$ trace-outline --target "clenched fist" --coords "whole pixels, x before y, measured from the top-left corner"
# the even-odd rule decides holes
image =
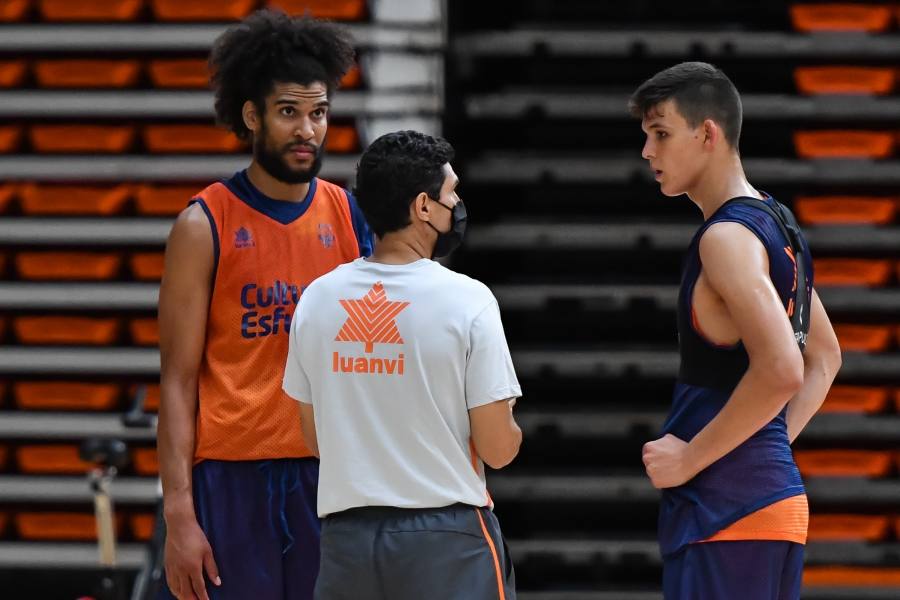
[[[661,438],[647,443],[643,447],[642,457],[647,473],[654,487],[660,489],[674,487],[684,484],[696,475],[696,472],[689,463],[688,450],[688,443],[673,435],[668,434]]]

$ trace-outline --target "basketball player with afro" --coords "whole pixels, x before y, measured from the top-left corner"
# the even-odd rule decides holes
[[[352,194],[316,176],[322,166],[331,95],[354,60],[350,35],[334,24],[262,10],[227,30],[216,40],[209,59],[217,120],[253,147],[249,167],[200,191],[176,219],[168,240],[159,307],[162,394],[158,439],[167,538],[165,548],[166,587],[160,597],[184,600],[311,599],[319,562],[319,520],[316,513],[318,462],[302,439],[299,406],[280,390],[294,308],[307,284],[338,266],[371,253],[372,237]]]

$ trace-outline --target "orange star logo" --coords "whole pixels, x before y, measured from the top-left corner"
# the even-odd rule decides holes
[[[339,301],[348,314],[348,318],[334,340],[345,342],[360,342],[365,344],[365,353],[371,353],[374,349],[374,344],[404,344],[394,319],[408,306],[409,302],[388,301],[382,282],[377,282],[362,299],[346,300]]]

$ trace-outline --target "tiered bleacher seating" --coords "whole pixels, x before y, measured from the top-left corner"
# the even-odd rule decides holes
[[[159,405],[156,304],[163,267],[163,247],[172,219],[201,188],[248,165],[247,146],[214,125],[206,60],[212,41],[232,22],[263,6],[276,5],[294,14],[306,13],[345,22],[358,44],[358,60],[334,98],[323,177],[344,185],[350,182],[361,147],[383,132],[403,128],[440,132],[444,38],[440,2],[368,0],[13,0],[0,3],[0,582],[21,597],[81,597],[99,581],[92,492],[77,448],[87,437],[119,438],[129,442],[130,463],[121,470],[111,489],[117,512],[118,566],[130,579],[147,564],[147,545],[155,526],[158,469],[153,427],[128,428],[121,417],[140,397],[151,414]],[[53,577],[34,577],[35,569],[54,569]]]
[[[742,92],[744,111],[742,154],[751,182],[795,208],[816,257],[816,288],[837,327],[845,357],[838,383],[796,446],[796,458],[806,481],[812,511],[804,599],[900,598],[897,517],[900,493],[896,448],[900,445],[898,324],[900,320],[899,241],[896,189],[900,168],[895,156],[900,104],[896,89],[900,36],[896,7],[891,3],[717,2],[615,4],[527,0],[512,7],[455,5],[452,12],[447,133],[458,149],[461,194],[470,209],[470,232],[455,267],[489,283],[497,296],[525,396],[517,406],[526,437],[520,457],[507,469],[488,478],[516,566],[521,598],[529,600],[660,600],[660,559],[654,542],[658,496],[643,474],[640,446],[657,435],[665,417],[677,368],[674,310],[683,251],[703,218],[686,198],[663,198],[640,154],[644,136],[626,109],[629,92],[658,70],[684,60],[705,60],[724,68]]]

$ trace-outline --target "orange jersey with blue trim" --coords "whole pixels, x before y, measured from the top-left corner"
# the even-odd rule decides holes
[[[299,405],[282,391],[282,378],[287,355],[291,319],[299,297],[312,281],[342,264],[372,252],[371,235],[352,196],[340,187],[317,178],[311,181],[308,195],[302,202],[276,201],[260,193],[242,170],[232,178],[209,186],[191,201],[200,204],[209,219],[213,235],[215,260],[205,346],[199,373],[195,463],[205,459],[234,460],[304,457],[312,455],[302,439]]]

